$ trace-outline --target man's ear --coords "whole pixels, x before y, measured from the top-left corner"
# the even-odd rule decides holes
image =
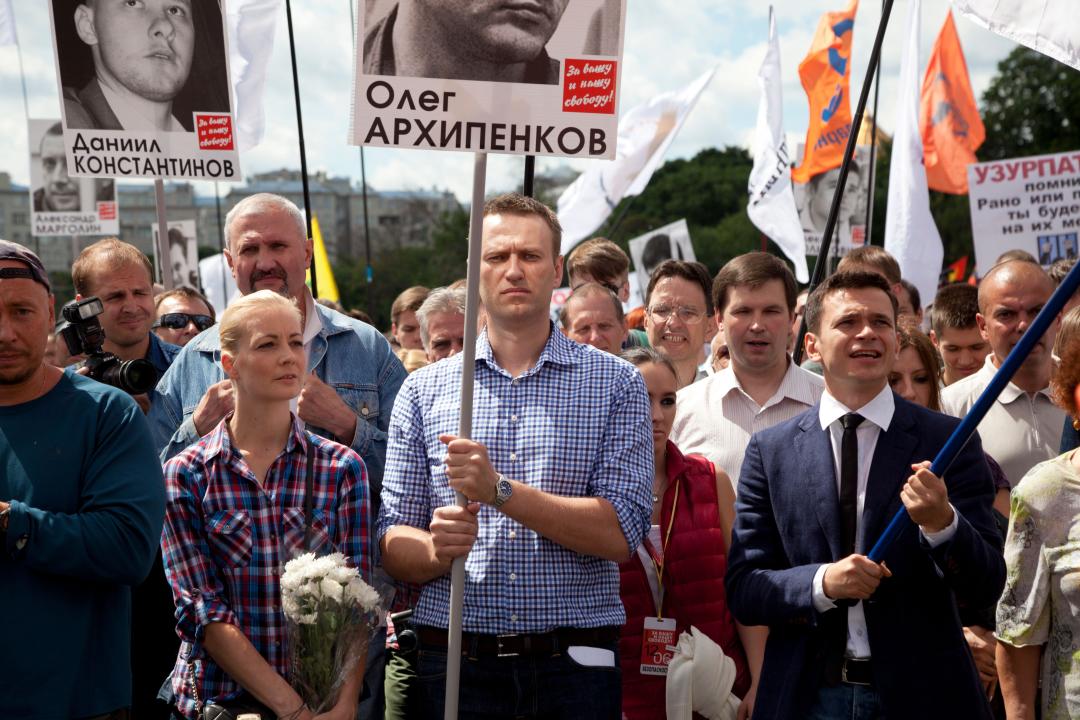
[[[990,340],[989,334],[987,330],[987,325],[986,320],[983,314],[980,312],[976,314],[976,325],[984,341],[989,342]]]
[[[933,329],[932,328],[929,332],[928,336],[931,341],[934,348],[940,350],[940,341]]]
[[[815,358],[819,357],[816,347],[817,343],[817,339],[815,335],[808,330],[804,336],[804,355],[808,358]]]
[[[88,5],[84,3],[80,3],[75,10],[74,19],[76,30],[79,37],[86,45],[93,46],[98,45],[98,40],[94,23],[94,10]]]

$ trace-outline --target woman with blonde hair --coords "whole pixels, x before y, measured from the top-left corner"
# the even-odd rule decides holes
[[[351,449],[306,431],[290,407],[304,385],[306,363],[300,313],[292,300],[265,289],[240,298],[225,311],[220,320],[221,363],[234,388],[235,408],[217,427],[166,464],[166,515],[162,543],[166,573],[176,605],[177,631],[183,641],[171,678],[177,716],[198,719],[211,704],[268,718],[310,719],[313,715],[288,681],[286,622],[281,607],[280,573],[290,556],[309,549],[318,553],[334,548],[346,554],[370,583],[371,556],[368,487],[364,463]],[[354,718],[364,669],[362,661],[341,689],[338,701],[324,716],[342,720]]]

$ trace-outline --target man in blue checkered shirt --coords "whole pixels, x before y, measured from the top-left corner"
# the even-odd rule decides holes
[[[641,376],[627,362],[570,340],[557,331],[547,317],[551,293],[562,278],[561,230],[554,212],[535,200],[509,193],[485,204],[479,288],[488,323],[476,346],[473,440],[457,438],[462,360],[461,354],[417,371],[401,387],[391,419],[378,534],[386,570],[400,580],[425,584],[414,618],[420,643],[417,717],[443,717],[451,560],[467,555],[459,717],[620,718],[621,692],[617,653],[618,628],[624,623],[617,563],[632,554],[649,526],[654,469],[649,401]],[[454,489],[472,501],[466,509],[454,505]]]

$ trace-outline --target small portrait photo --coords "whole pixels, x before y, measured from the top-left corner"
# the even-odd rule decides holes
[[[630,240],[628,245],[640,287],[645,289],[653,272],[662,262],[671,259],[689,261],[695,261],[696,257],[691,240],[688,227],[685,220],[680,220]]]
[[[61,86],[65,129],[124,130],[134,132],[194,132],[193,112],[230,112],[229,86],[223,18],[220,3],[215,0],[51,0],[56,48]]]
[[[97,214],[101,203],[112,203],[114,215],[116,199],[115,182],[109,178],[77,178],[69,176],[62,126],[58,119],[31,119],[28,123],[28,134],[30,149],[31,207],[35,216],[53,213],[93,215]]]
[[[844,195],[841,200],[834,239],[846,245],[852,242],[854,227],[865,227],[867,202],[870,181],[868,148],[859,147],[849,169]],[[793,190],[801,224],[805,234],[820,238],[824,231],[835,193],[839,183],[840,168],[835,168],[813,176],[806,184],[793,182]]]
[[[561,60],[566,57],[589,56],[614,56],[618,55],[623,0],[532,0],[512,3],[505,0],[358,0],[363,14],[363,74],[551,85],[561,83]]]
[[[1067,260],[1075,260],[1078,255],[1078,235],[1075,233],[1069,233],[1060,236],[1060,253],[1061,257]]]
[[[1048,266],[1057,260],[1059,256],[1057,245],[1058,236],[1040,236],[1037,238],[1039,263],[1044,266]]]
[[[197,242],[197,229],[195,220],[168,221],[166,256],[163,261],[159,263],[159,231],[155,223],[151,229],[153,244],[155,265],[162,274],[171,272],[173,286],[187,286],[197,289],[201,287],[199,280],[199,268]]]

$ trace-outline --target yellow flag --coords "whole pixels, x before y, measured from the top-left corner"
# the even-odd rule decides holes
[[[339,298],[338,289],[333,275],[317,218],[313,214],[312,219],[312,232],[314,244],[314,264],[317,275],[317,286],[319,297],[337,302]],[[311,272],[310,267],[307,274],[307,285],[311,286]]]

